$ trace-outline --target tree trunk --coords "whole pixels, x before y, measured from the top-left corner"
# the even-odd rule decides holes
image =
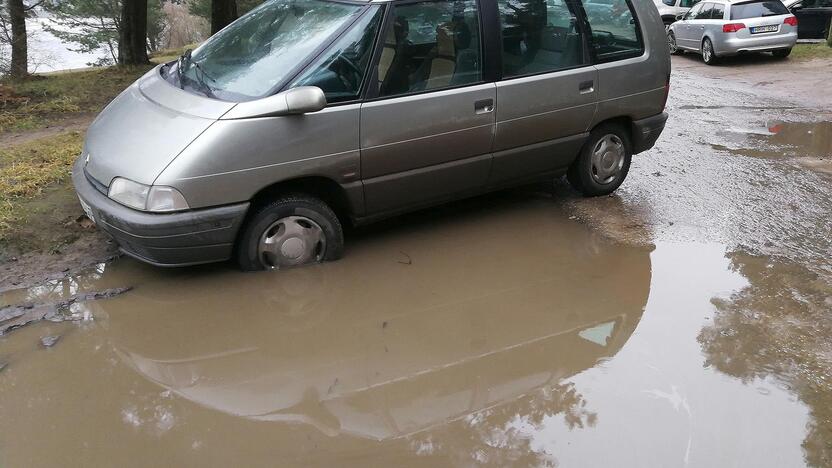
[[[9,19],[11,24],[11,49],[12,55],[11,60],[10,75],[15,78],[22,78],[28,75],[28,52],[25,8],[22,0],[8,0]]]
[[[236,0],[211,0],[211,31],[212,35],[216,33],[232,22],[237,19],[238,14],[237,9]]]
[[[126,65],[136,65],[145,64],[149,62],[147,51],[147,0],[122,0],[121,18],[119,36],[119,64]]]

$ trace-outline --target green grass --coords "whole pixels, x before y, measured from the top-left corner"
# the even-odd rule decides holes
[[[82,114],[90,114],[100,111],[108,102],[150,68],[149,65],[140,67],[113,67],[35,76],[22,81],[11,81],[7,80],[0,82],[0,133],[12,131],[24,131],[46,126],[55,121]]]
[[[832,58],[832,48],[825,41],[820,43],[810,44],[798,44],[792,49],[791,58],[802,60],[808,60],[822,58]]]
[[[0,149],[0,242],[26,220],[25,205],[32,200],[38,198],[48,187],[68,181],[73,161],[82,150],[83,136],[80,132],[67,132],[16,146]]]

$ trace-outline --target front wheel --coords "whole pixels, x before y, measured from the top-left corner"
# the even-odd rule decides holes
[[[256,211],[248,222],[238,240],[237,249],[237,261],[241,269],[247,271],[279,269],[327,261],[336,260],[341,257],[344,243],[342,227],[338,218],[329,206],[319,199],[304,195],[287,195],[276,200]]]
[[[573,187],[587,197],[607,195],[613,192],[622,184],[628,173],[632,156],[632,147],[628,132],[616,125],[602,125],[592,131],[587,141],[581,150],[578,157],[572,164],[567,173],[567,179]]]
[[[667,35],[667,39],[668,45],[670,52],[671,56],[679,53],[679,51],[676,40],[675,35],[672,31],[668,31]]]
[[[705,38],[702,45],[702,53],[703,61],[708,65],[714,65],[717,61],[717,57],[715,52],[711,41],[709,38]]]
[[[787,49],[782,49],[773,51],[772,54],[775,58],[785,58],[789,56],[792,50],[793,49],[789,48]]]

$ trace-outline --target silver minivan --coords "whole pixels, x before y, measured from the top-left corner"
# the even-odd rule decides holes
[[[234,259],[245,270],[273,269],[336,259],[343,255],[343,225],[357,224],[497,189],[566,175],[575,188],[589,197],[613,193],[627,175],[632,155],[651,148],[664,128],[670,72],[669,52],[662,20],[651,2],[607,0],[604,7],[585,8],[581,0],[269,0],[179,59],[148,72],[106,107],[88,130],[84,150],[73,168],[73,180],[84,210],[95,223],[114,238],[124,253],[157,266],[180,266]]]

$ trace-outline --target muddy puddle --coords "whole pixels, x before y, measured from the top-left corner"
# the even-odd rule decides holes
[[[335,263],[269,274],[242,274],[223,266],[170,271],[147,267],[125,259],[41,287],[0,295],[0,305],[62,299],[85,292],[132,286],[132,291],[109,299],[74,303],[69,308],[84,319],[64,323],[41,322],[0,336],[0,413],[0,466],[572,466],[821,466],[830,458],[828,356],[807,353],[801,346],[823,341],[825,323],[814,320],[830,307],[826,283],[802,271],[729,251],[719,244],[665,243],[640,248],[611,243],[559,210],[551,197],[523,194],[492,196],[354,233],[345,259]],[[61,338],[47,349],[39,341],[47,335]]]
[[[716,149],[742,155],[770,159],[790,159],[821,172],[832,174],[832,121],[808,122],[796,122],[766,121],[759,125],[745,127],[731,126],[720,132],[720,137],[726,140],[726,144],[711,145]]]

